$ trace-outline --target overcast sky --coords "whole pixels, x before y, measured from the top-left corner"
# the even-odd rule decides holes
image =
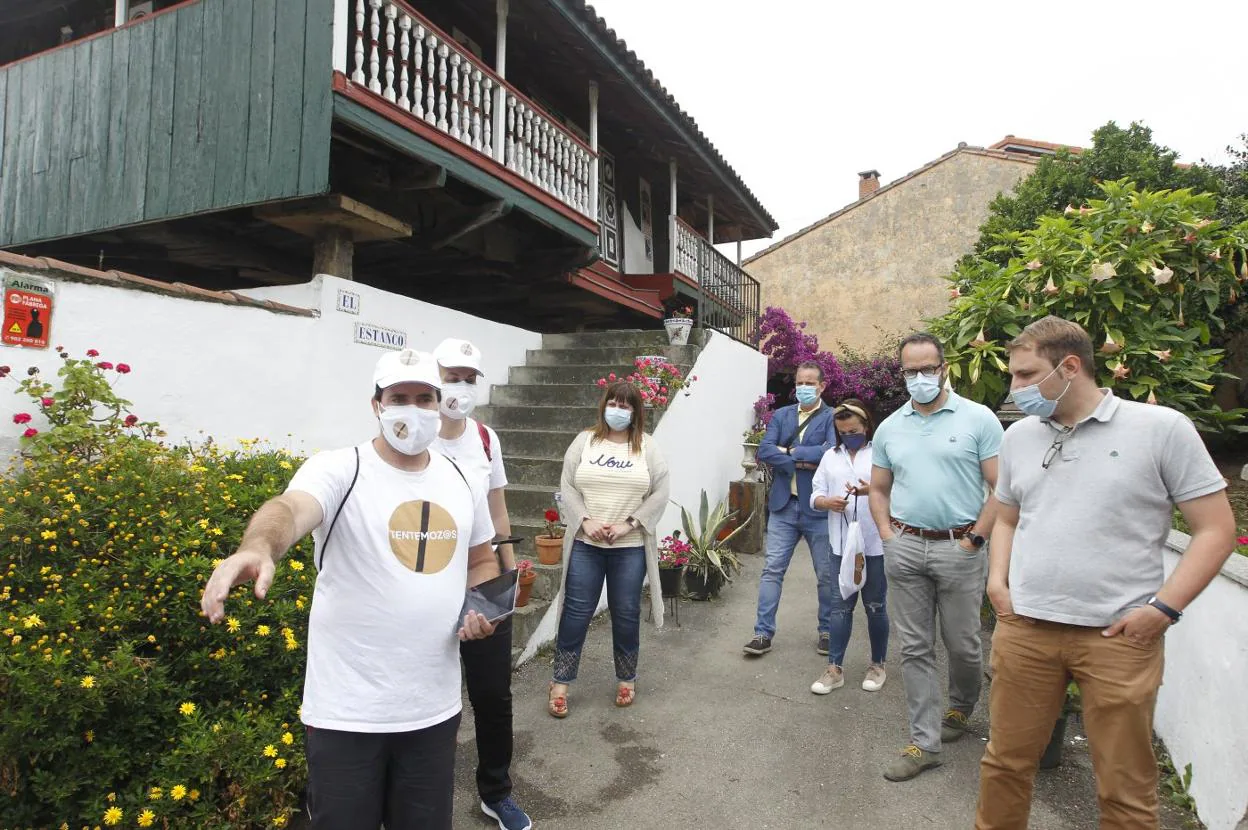
[[[765,0],[589,0],[595,8],[659,78],[779,222],[777,240],[857,199],[857,172],[877,168],[886,184],[965,142],[986,147],[1007,135],[1084,145],[1095,128],[1112,119],[1124,126],[1137,119],[1153,129],[1155,140],[1178,151],[1183,161],[1226,160],[1224,148],[1248,130],[1248,83],[1243,56],[1248,15],[1247,0],[1085,0],[1081,2],[1007,3],[973,0]],[[746,244],[746,255],[769,243]]]

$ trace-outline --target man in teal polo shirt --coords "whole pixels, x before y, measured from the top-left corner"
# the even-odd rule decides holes
[[[892,600],[891,617],[899,640],[910,727],[910,742],[883,775],[890,781],[904,781],[940,764],[941,744],[961,738],[981,692],[982,670],[980,612],[986,577],[985,539],[992,527],[995,501],[986,498],[995,484],[1003,429],[991,409],[958,396],[946,387],[947,370],[940,341],[928,333],[906,336],[900,347],[901,370],[912,399],[883,422],[875,434],[869,506],[884,543],[886,573]],[[949,703],[942,718],[942,685],[936,671],[935,642],[937,611],[949,665]]]

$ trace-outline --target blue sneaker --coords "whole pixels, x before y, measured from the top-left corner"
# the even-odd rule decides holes
[[[512,797],[509,796],[499,802],[491,803],[481,802],[481,810],[488,816],[498,821],[499,830],[530,830],[532,823],[528,815],[518,807]]]

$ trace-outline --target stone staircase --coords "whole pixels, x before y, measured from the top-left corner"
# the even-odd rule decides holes
[[[632,330],[569,334],[543,334],[542,349],[527,351],[525,366],[511,368],[506,385],[493,384],[489,405],[478,407],[473,416],[494,428],[499,437],[508,476],[507,499],[513,534],[525,539],[516,556],[533,560],[538,575],[528,605],[517,610],[514,622],[513,659],[519,655],[557,594],[561,581],[562,565],[537,565],[537,553],[533,538],[544,532],[543,512],[554,505],[553,495],[559,488],[564,453],[578,432],[594,423],[601,392],[594,382],[610,373],[631,374],[636,356],[661,354],[688,374],[700,350],[698,346],[669,346],[665,332]],[[663,414],[652,410],[647,412],[647,431],[651,433]]]

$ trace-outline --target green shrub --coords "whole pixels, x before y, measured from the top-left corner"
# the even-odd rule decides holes
[[[281,451],[225,451],[210,442],[201,448],[170,448],[143,437],[155,424],[126,423],[128,404],[107,403],[112,389],[98,364],[66,360],[59,394],[36,379],[33,397],[76,410],[23,442],[24,454],[4,481],[0,506],[0,706],[0,812],[9,827],[145,826],[215,828],[282,827],[300,804],[306,773],[299,716],[309,603],[314,582],[307,541],[280,566],[273,587],[263,602],[242,587],[229,598],[227,625],[209,626],[199,613],[199,596],[216,560],[231,552],[253,510],[283,488],[299,460]]]

